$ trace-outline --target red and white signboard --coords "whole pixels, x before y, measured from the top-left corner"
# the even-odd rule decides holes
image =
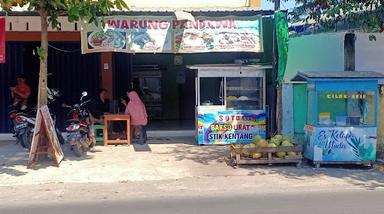
[[[137,52],[152,53],[156,52],[167,53],[189,53],[212,52],[263,52],[262,41],[261,20],[260,16],[241,17],[235,16],[212,17],[196,16],[194,21],[179,21],[170,16],[115,16],[111,17],[105,17],[106,25],[104,29],[91,24],[83,23],[81,33],[82,53],[107,52]]]
[[[0,17],[0,63],[3,64],[6,62],[6,36],[5,27],[6,23],[5,21],[5,17]]]

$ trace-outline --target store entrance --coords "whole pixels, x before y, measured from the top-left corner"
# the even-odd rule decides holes
[[[148,131],[171,131],[194,130],[195,116],[194,108],[195,102],[195,80],[193,72],[188,72],[186,68],[181,67],[176,71],[172,71],[168,66],[150,65],[134,65],[131,74],[131,89],[132,89],[139,93],[146,107],[149,118]]]

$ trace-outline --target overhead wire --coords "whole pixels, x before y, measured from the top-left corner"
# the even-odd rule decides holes
[[[53,49],[61,52],[68,53],[72,53],[79,52],[81,51],[81,47],[80,49],[69,50],[65,50],[54,46],[48,43],[48,46]]]

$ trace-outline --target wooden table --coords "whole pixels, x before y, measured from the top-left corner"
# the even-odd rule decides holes
[[[106,146],[110,144],[115,144],[113,145],[120,144],[128,144],[129,147],[131,143],[130,123],[130,117],[129,115],[121,114],[107,114],[105,115],[104,116],[104,146]],[[123,136],[124,138],[126,137],[126,139],[122,139],[110,140],[108,138],[108,132],[110,125],[107,123],[112,121],[125,121],[126,123],[126,136]]]

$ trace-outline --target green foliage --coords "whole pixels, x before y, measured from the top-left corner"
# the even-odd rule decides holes
[[[110,14],[113,8],[122,9],[128,9],[128,7],[124,1],[125,0],[0,0],[0,6],[5,12],[10,11],[12,7],[29,5],[29,10],[32,11],[39,12],[41,19],[43,20],[41,25],[42,33],[44,32],[41,43],[41,47],[37,49],[38,54],[41,64],[40,70],[39,91],[38,103],[39,107],[47,103],[47,95],[46,90],[41,90],[47,87],[47,82],[44,78],[47,73],[47,67],[46,63],[48,56],[48,35],[46,34],[49,24],[54,28],[59,28],[60,24],[58,20],[58,16],[67,16],[70,22],[80,21],[80,20],[95,24],[104,23],[102,17]],[[49,23],[45,24],[44,20],[45,20]]]
[[[326,28],[331,29],[335,29],[340,22],[352,28],[356,28],[361,29],[366,32],[384,32],[384,0],[296,0],[297,6],[290,14],[292,19],[291,21],[306,20],[312,19]]]
[[[3,10],[8,11],[13,7],[18,5],[23,6],[29,3],[29,11],[40,11],[40,8],[43,7],[47,14],[48,18],[48,22],[55,28],[59,27],[58,16],[68,16],[68,21],[73,22],[83,20],[90,23],[94,22],[97,26],[102,21],[102,17],[110,14],[112,9],[115,8],[119,10],[128,9],[128,7],[124,0],[0,0],[0,4]]]
[[[20,5],[21,6],[23,6],[29,2],[26,0],[0,0],[0,4],[2,9],[6,11],[10,10],[12,7]]]
[[[46,53],[43,48],[39,47],[37,49],[37,53],[39,57],[40,60],[42,60],[46,59]]]

